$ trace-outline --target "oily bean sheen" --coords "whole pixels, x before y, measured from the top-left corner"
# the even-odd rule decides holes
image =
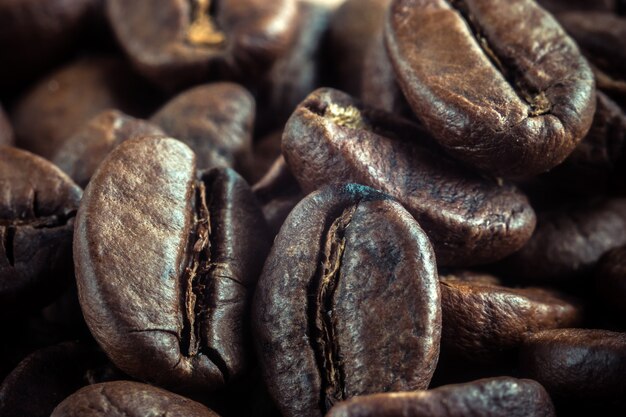
[[[602,255],[612,249],[626,244],[626,198],[617,198],[598,201],[579,203],[572,207],[565,207],[539,213],[537,227],[532,237],[522,249],[502,261],[501,269],[504,274],[529,282],[535,282],[545,284],[566,284],[574,278],[583,276],[590,272]]]
[[[440,297],[433,251],[426,236],[408,212],[388,196],[364,186],[351,184],[325,188],[306,197],[290,214],[275,240],[258,285],[253,306],[253,326],[258,356],[269,392],[285,417],[321,416],[335,403],[354,396],[379,392],[425,389],[428,385],[438,359],[440,331]]]
[[[376,394],[354,398],[336,405],[325,417],[519,417],[555,417],[554,407],[545,389],[537,382],[527,379],[518,379],[510,377],[496,378],[482,379],[466,383],[442,386],[428,391]]]
[[[264,71],[286,51],[293,35],[296,16],[295,0],[162,0],[156,8],[152,0],[107,0],[106,8],[109,21],[120,44],[134,65],[141,73],[166,89],[173,90],[201,82],[212,77],[239,77],[254,75]]]
[[[556,329],[539,332],[528,338],[523,345],[520,358],[520,369],[526,375],[540,382],[550,394],[556,397],[583,400],[599,400],[626,405],[626,347],[626,333],[589,329]]]
[[[148,122],[128,116],[117,110],[106,110],[93,118],[85,125],[64,141],[52,159],[53,163],[63,170],[78,184],[82,187],[86,186],[99,165],[109,152],[122,142],[135,136],[158,135],[166,135],[160,128]]]
[[[394,0],[389,11],[385,32],[386,45],[400,85],[415,114],[444,148],[454,156],[492,174],[505,177],[524,177],[546,171],[562,162],[584,136],[591,124],[595,106],[595,91],[592,71],[574,43],[549,13],[542,9],[532,0]]]
[[[601,260],[596,271],[596,291],[603,302],[613,311],[617,314],[617,318],[624,323],[626,323],[626,287],[626,246],[622,246],[607,253]]]
[[[140,383],[127,381],[118,381],[92,385],[81,389],[67,398],[56,407],[51,417],[137,417],[156,416],[179,417],[220,417],[216,413],[199,403],[156,387]]]
[[[286,125],[282,145],[285,159],[305,192],[313,191],[323,184],[350,182],[360,183],[384,191],[401,202],[426,231],[433,244],[439,265],[464,265],[486,263],[502,258],[520,248],[531,235],[535,224],[535,215],[525,196],[513,186],[488,179],[461,166],[441,152],[418,125],[390,114],[362,106],[354,99],[336,90],[320,89],[311,94],[296,110]]]
[[[72,274],[72,237],[74,226],[74,219],[83,191],[72,182],[70,178],[51,163],[29,152],[6,146],[0,146],[0,312],[5,313],[14,309],[23,309],[27,307],[41,307],[62,291]]]
[[[499,283],[496,277],[469,272],[440,275],[442,299],[442,350],[466,360],[478,362],[491,362],[517,348],[528,333],[545,329],[576,326],[582,322],[582,312],[580,306],[557,292],[539,288],[517,288],[507,287]]]
[[[184,143],[159,136],[128,140],[116,148],[102,164],[88,186],[78,214],[74,243],[74,252],[80,303],[87,323],[93,335],[114,363],[131,376],[181,391],[211,390],[238,376],[247,368],[248,340],[245,332],[250,292],[254,286],[267,250],[267,230],[261,211],[247,184],[232,169],[216,168],[197,175],[194,153]]]
[[[198,169],[203,169],[219,166],[238,167],[246,162],[252,151],[252,129],[255,113],[255,100],[248,91],[237,84],[222,82],[194,87],[181,93],[168,102],[151,117],[150,121],[159,126],[169,135],[186,143],[196,153]]]

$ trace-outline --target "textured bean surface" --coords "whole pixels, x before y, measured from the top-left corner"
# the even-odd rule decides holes
[[[535,224],[535,215],[525,196],[512,185],[497,183],[465,168],[446,156],[429,141],[429,137],[419,126],[390,114],[361,106],[356,100],[336,90],[319,89],[308,97],[296,110],[286,126],[282,146],[285,159],[304,191],[310,192],[325,184],[355,182],[379,189],[398,199],[417,220],[432,240],[439,265],[462,265],[486,263],[503,257],[520,248],[530,236]]]
[[[535,381],[508,377],[499,378],[483,379],[461,384],[443,386],[432,390],[403,393],[377,394],[355,398],[339,404],[328,413],[326,417],[490,417],[551,417],[556,415],[550,398],[543,387]]]
[[[268,390],[284,416],[321,416],[336,402],[358,395],[379,392],[423,389],[427,387],[437,362],[440,332],[440,301],[433,254],[428,240],[412,217],[398,204],[385,195],[363,186],[349,185],[324,189],[308,196],[291,212],[275,241],[255,294],[253,321],[257,350]]]
[[[386,43],[399,83],[415,114],[439,142],[454,156],[493,174],[506,177],[522,177],[544,172],[562,162],[582,139],[590,127],[595,107],[595,91],[592,71],[574,43],[566,34],[553,17],[531,0],[395,0],[387,16]]]

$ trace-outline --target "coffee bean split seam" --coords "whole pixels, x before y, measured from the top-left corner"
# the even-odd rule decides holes
[[[529,117],[534,117],[549,114],[552,106],[544,91],[539,92],[533,91],[533,88],[525,82],[519,71],[505,65],[506,61],[498,56],[494,50],[490,45],[489,39],[480,26],[479,20],[470,11],[466,0],[448,0],[453,9],[459,13],[467,25],[468,28],[476,40],[478,45],[488,58],[489,60],[509,83],[520,98],[529,105]]]
[[[312,279],[309,285],[309,294],[315,294],[314,303],[309,298],[310,326],[312,335],[309,339],[315,353],[321,375],[323,379],[320,403],[320,408],[327,411],[336,403],[345,399],[344,386],[345,375],[341,365],[339,349],[336,339],[336,331],[333,321],[333,300],[340,276],[340,269],[345,246],[345,232],[358,205],[358,204],[345,209],[341,215],[334,220],[325,234],[324,243],[324,248],[316,275],[320,279]]]
[[[215,19],[216,5],[216,0],[193,0],[191,7],[191,24],[187,33],[187,41],[194,45],[199,45],[205,47],[221,47],[225,42],[225,36],[223,32],[219,30],[218,24]]]

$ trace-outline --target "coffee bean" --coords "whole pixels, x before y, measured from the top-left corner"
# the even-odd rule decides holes
[[[293,35],[296,16],[295,1],[291,0],[204,0],[182,1],[170,0],[164,1],[157,7],[149,0],[137,0],[130,3],[124,0],[108,0],[106,4],[108,19],[120,44],[136,68],[147,77],[168,90],[174,90],[218,77],[241,78],[254,77],[268,69],[274,61],[286,51]]]
[[[461,384],[443,386],[432,390],[401,393],[377,394],[359,397],[340,403],[328,413],[326,417],[420,417],[424,416],[437,417],[464,417],[473,416],[496,417],[524,417],[528,416],[543,417],[555,417],[554,408],[549,396],[540,384],[532,380],[507,377],[499,378],[483,379]]]
[[[297,1],[297,20],[294,26],[296,30],[294,38],[285,54],[277,60],[262,81],[257,94],[259,104],[258,109],[259,114],[256,121],[258,130],[265,131],[283,127],[295,107],[312,91],[320,85],[321,68],[324,63],[322,40],[327,31],[331,13],[329,9],[320,5],[305,1]]]
[[[253,155],[251,163],[251,167],[247,170],[251,179],[250,183],[253,184],[261,180],[270,169],[275,162],[281,155],[282,129],[280,130],[276,130],[262,137],[253,144]]]
[[[524,343],[521,351],[520,366],[524,374],[540,382],[552,396],[578,402],[593,401],[601,401],[612,404],[625,404],[626,394],[626,382],[623,377],[626,367],[626,333],[589,329],[556,329],[543,331],[530,336]]]
[[[611,192],[626,193],[626,183],[622,180],[626,175],[626,115],[615,102],[598,90],[597,95],[597,105],[593,123],[589,133],[566,160],[552,171],[544,176],[544,180],[574,193],[585,195],[594,195]]]
[[[347,95],[332,89],[319,89],[308,97],[296,110],[287,124],[283,138],[283,151],[286,161],[305,192],[310,192],[326,184],[355,182],[379,189],[398,199],[417,220],[432,240],[437,256],[438,265],[465,265],[491,262],[519,249],[531,235],[535,221],[534,213],[525,196],[513,186],[483,177],[463,167],[445,155],[430,142],[429,137],[418,125],[390,114],[365,107]]]
[[[92,374],[94,370],[103,367],[106,363],[106,357],[94,349],[82,344],[74,342],[67,342],[36,351],[23,360],[3,382],[0,386],[0,417],[24,416],[35,417],[48,417],[60,402],[80,388],[90,383],[87,376]]]
[[[12,127],[9,121],[7,116],[4,111],[3,107],[0,104],[0,145],[13,145],[14,141],[14,136]]]
[[[74,252],[79,296],[85,319],[94,337],[115,364],[131,376],[180,391],[210,391],[240,376],[247,368],[249,353],[246,327],[250,297],[267,251],[267,230],[260,208],[246,183],[231,169],[217,168],[196,175],[195,155],[183,142],[167,138],[144,138],[127,140],[110,153],[91,180],[78,213],[74,244]]]
[[[251,156],[252,138],[252,129],[255,113],[255,99],[241,86],[231,83],[215,83],[196,87],[181,93],[167,103],[150,118],[151,122],[161,127],[167,134],[184,142],[196,153],[198,168],[203,169],[219,166],[235,167],[239,169],[246,164]]]
[[[62,143],[51,161],[60,168],[82,187],[86,186],[100,164],[109,152],[122,142],[133,137],[151,135],[166,135],[159,127],[145,121],[128,116],[116,110],[106,110],[93,118]]]
[[[283,157],[279,156],[263,178],[253,185],[252,189],[261,205],[266,220],[270,228],[272,235],[276,235],[287,217],[291,211],[305,196],[292,174]]]
[[[370,44],[383,25],[385,12],[391,0],[346,0],[334,13],[330,24],[329,35],[330,54],[332,58],[332,65],[331,70],[334,74],[334,85],[341,90],[358,97],[360,94],[365,56]]]
[[[596,286],[597,292],[602,301],[617,315],[618,320],[626,323],[626,305],[623,303],[626,298],[626,245],[609,252],[603,256],[599,263],[595,274],[596,278]]]
[[[552,13],[558,13],[575,10],[586,11],[614,11],[617,7],[616,0],[597,0],[593,1],[583,0],[538,0],[537,3]]]
[[[258,355],[269,391],[284,416],[321,416],[335,403],[354,396],[378,392],[425,389],[431,379],[439,354],[440,320],[440,297],[432,249],[426,236],[409,213],[389,197],[367,187],[352,184],[325,188],[306,197],[290,214],[275,240],[255,293],[253,312],[253,327]]]
[[[592,71],[574,43],[553,18],[532,0],[509,1],[503,0],[394,0],[391,6],[385,30],[385,41],[402,90],[417,117],[450,154],[487,172],[504,177],[526,177],[546,171],[562,162],[582,139],[590,127],[595,107],[595,91]]]
[[[47,158],[52,158],[62,143],[90,119],[106,109],[114,108],[134,116],[146,116],[158,102],[148,86],[132,73],[126,63],[119,59],[111,56],[94,56],[77,60],[55,71],[39,81],[36,85],[20,98],[12,115],[17,145]]]
[[[4,314],[13,311],[25,311],[31,308],[41,307],[58,295],[70,281],[72,274],[72,264],[71,249],[74,219],[83,191],[72,182],[70,178],[49,162],[28,152],[7,146],[0,146],[0,311]]]
[[[570,286],[576,283],[575,279],[583,277],[590,272],[602,255],[612,249],[626,244],[626,199],[615,199],[579,203],[572,207],[566,207],[539,213],[537,227],[533,235],[526,245],[519,251],[502,261],[501,270],[503,274],[529,282]]]
[[[117,381],[87,386],[81,389],[67,398],[53,410],[51,417],[118,417],[160,415],[171,417],[219,417],[216,413],[199,403],[186,398],[152,386],[135,382],[125,381]]]
[[[470,272],[461,272],[440,276],[442,299],[442,351],[470,362],[491,363],[499,359],[511,359],[506,355],[511,355],[528,333],[550,328],[570,327],[582,324],[582,309],[580,304],[557,292],[539,288],[515,288],[502,285],[496,277]]]

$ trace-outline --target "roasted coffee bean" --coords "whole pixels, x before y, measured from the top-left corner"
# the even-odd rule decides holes
[[[246,164],[251,156],[252,137],[252,129],[255,113],[255,100],[248,91],[236,84],[223,82],[199,86],[181,93],[166,104],[151,117],[150,121],[159,126],[169,135],[186,143],[196,154],[198,168],[203,169],[217,166],[240,167]]]
[[[290,214],[275,240],[258,285],[253,305],[253,327],[258,356],[270,394],[284,416],[321,416],[335,403],[354,396],[380,392],[426,389],[437,363],[441,325],[440,297],[434,255],[428,239],[417,223],[401,205],[384,194],[360,185],[350,184],[325,188],[306,197]]]
[[[267,230],[261,211],[247,184],[232,169],[216,168],[197,175],[194,151],[175,139],[147,137],[125,141],[110,153],[91,180],[78,213],[74,244],[74,254],[80,303],[87,323],[93,335],[115,365],[131,376],[180,391],[210,391],[241,375],[247,369],[248,347],[246,327],[250,297],[267,251]]]
[[[14,136],[12,127],[6,115],[2,106],[0,104],[0,145],[13,145],[14,141]]]
[[[292,210],[305,196],[292,174],[283,157],[279,156],[262,179],[253,185],[252,189],[262,206],[263,213],[273,235],[277,234],[284,221]]]
[[[199,403],[156,387],[140,383],[127,381],[118,381],[92,385],[82,388],[67,398],[55,408],[51,417],[129,417],[165,415],[169,417],[219,417],[216,413]]]
[[[73,1],[57,0],[48,0],[43,2],[36,0],[5,0],[0,3],[0,68],[0,89],[14,89],[16,84],[22,84],[30,81],[35,77],[59,62],[76,46],[88,24],[91,24],[92,16],[97,10],[100,0],[77,0]]]
[[[360,93],[364,104],[371,107],[380,109],[407,118],[414,118],[413,113],[402,92],[396,80],[395,72],[387,54],[384,44],[382,26],[378,34],[371,43],[365,55],[365,59],[363,69],[363,75]]]
[[[553,397],[577,402],[594,401],[602,401],[608,404],[626,405],[626,381],[624,377],[626,370],[626,333],[588,329],[557,329],[543,331],[530,336],[524,343],[521,351],[520,366],[524,374],[540,382]]]
[[[71,254],[74,219],[83,191],[72,182],[70,178],[51,163],[29,152],[6,146],[0,146],[0,311],[4,314],[10,311],[41,307],[58,295],[71,280],[72,272],[72,259]]]
[[[385,37],[390,58],[394,66],[399,84],[414,112],[443,147],[453,156],[492,174],[505,177],[526,177],[546,171],[562,162],[586,134],[591,124],[595,108],[594,75],[573,40],[569,38],[553,17],[531,0],[394,0],[388,14]]]
[[[110,151],[122,142],[133,137],[151,135],[158,135],[165,136],[164,132],[157,126],[145,121],[128,116],[117,110],[106,110],[88,121],[86,125],[79,129],[74,134],[64,141],[52,159],[52,162],[64,171],[79,185],[84,188],[102,161]]]
[[[596,0],[592,1],[586,0],[538,0],[537,3],[552,13],[558,13],[576,10],[585,11],[605,11],[609,12],[617,9],[616,0]]]
[[[371,42],[383,26],[385,13],[391,0],[345,0],[333,15],[330,26],[329,41],[332,60],[332,70],[335,74],[334,85],[341,90],[355,96],[360,96],[365,55]]]
[[[469,417],[473,416],[490,417],[555,417],[554,407],[545,389],[538,383],[532,380],[507,377],[483,379],[461,384],[443,386],[432,390],[401,393],[376,394],[354,398],[336,405],[327,415],[327,417],[445,417]]]
[[[23,360],[3,382],[0,386],[0,417],[48,417],[59,403],[80,388],[91,383],[95,383],[92,379],[94,375],[100,376],[99,370],[105,366],[107,361],[103,354],[88,346],[74,342],[68,342],[49,347],[36,351]]]
[[[539,213],[535,232],[526,245],[519,251],[502,261],[500,268],[503,274],[528,282],[563,285],[568,286],[576,283],[576,279],[590,273],[601,256],[612,249],[626,244],[626,199],[609,199],[606,200],[580,203],[573,207],[566,207]]]
[[[605,303],[612,311],[618,315],[617,319],[626,324],[626,305],[623,300],[626,300],[626,245],[606,253],[601,260],[596,271],[596,290],[603,303]]]
[[[156,107],[154,102],[159,102],[148,86],[133,74],[125,62],[112,56],[95,56],[77,60],[54,72],[41,80],[19,100],[12,115],[13,126],[15,130],[17,146],[31,151],[47,158],[52,158],[62,143],[90,119],[106,109],[114,108],[134,116],[145,116]]]
[[[492,362],[498,359],[507,359],[528,333],[546,329],[576,326],[582,324],[582,310],[580,304],[557,292],[539,288],[515,288],[502,285],[495,276],[468,272],[440,275],[442,302],[442,351],[469,362]]]
[[[285,55],[277,60],[261,83],[260,91],[257,95],[259,100],[257,123],[257,129],[264,131],[283,127],[294,108],[312,91],[320,85],[321,68],[323,63],[322,54],[322,39],[328,27],[331,13],[329,9],[320,5],[306,1],[297,1],[298,14],[295,37]]]
[[[525,196],[514,187],[481,176],[461,166],[437,149],[420,126],[391,114],[365,107],[347,95],[332,89],[319,89],[308,97],[296,110],[286,126],[282,146],[286,161],[305,192],[311,192],[324,184],[348,182],[360,183],[383,191],[398,199],[417,220],[430,237],[436,252],[438,265],[464,265],[485,263],[499,259],[519,249],[531,235],[535,224],[535,215]]]
[[[151,0],[137,0],[130,2],[123,0],[107,0],[107,12],[110,23],[120,44],[134,65],[141,73],[166,89],[172,90],[220,77],[237,78],[254,77],[267,70],[276,59],[286,52],[293,35],[297,14],[294,0],[164,0],[156,8]]]
[[[577,194],[590,195],[613,192],[622,194],[626,193],[626,183],[624,179],[626,175],[626,115],[619,106],[603,93],[598,90],[597,95],[597,108],[592,126],[588,134],[565,161],[544,177],[550,183]]]

